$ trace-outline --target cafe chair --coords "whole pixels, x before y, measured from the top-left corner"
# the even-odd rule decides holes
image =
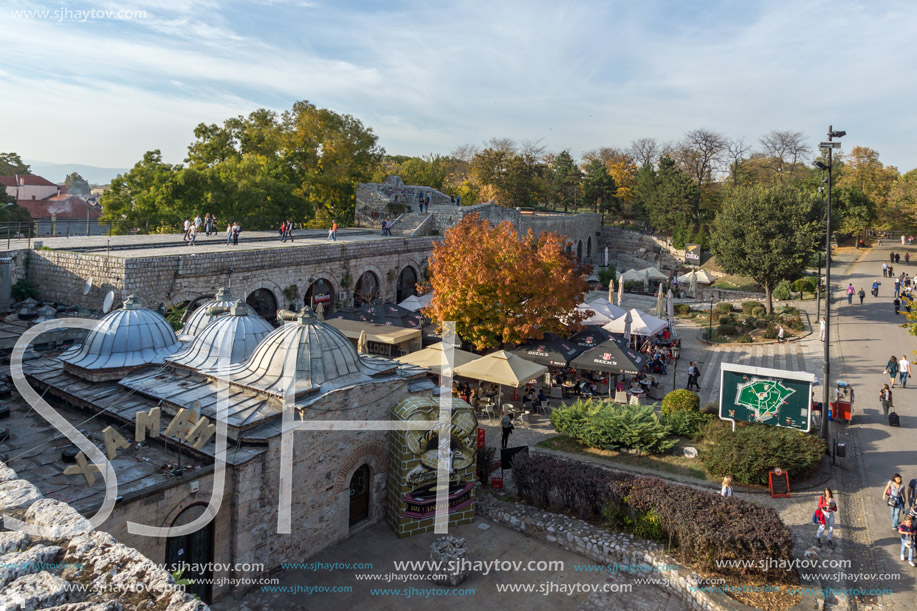
[[[627,396],[626,392],[622,391],[616,391],[615,393],[614,402],[621,404],[627,404],[628,402]]]
[[[551,387],[550,398],[553,399],[563,399],[563,388],[556,386]]]

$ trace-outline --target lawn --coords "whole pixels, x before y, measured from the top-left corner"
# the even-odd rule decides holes
[[[712,287],[717,289],[743,291],[750,292],[754,292],[758,291],[758,285],[753,278],[731,275],[727,275],[717,279],[713,284]]]
[[[537,446],[548,449],[577,454],[593,456],[607,462],[609,466],[619,465],[625,467],[646,468],[664,472],[703,480],[718,481],[713,477],[708,475],[699,459],[691,459],[683,456],[683,447],[693,445],[690,441],[682,440],[672,449],[672,453],[663,455],[639,456],[627,453],[585,447],[570,438],[560,435],[539,442]]]

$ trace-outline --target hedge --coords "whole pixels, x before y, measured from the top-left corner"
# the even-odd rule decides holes
[[[537,454],[516,454],[511,469],[518,496],[527,503],[539,508],[565,514],[593,522],[603,517],[608,528],[654,538],[658,534],[677,550],[682,561],[696,561],[700,569],[723,575],[741,577],[753,575],[770,583],[799,584],[799,578],[795,568],[787,570],[774,565],[793,566],[793,535],[774,510],[732,497],[725,498],[716,493],[667,482],[661,479],[634,475],[605,469],[601,466]],[[744,560],[742,568],[717,566],[717,560]]]
[[[652,405],[622,405],[606,401],[580,400],[565,407],[554,410],[551,416],[551,421],[557,432],[573,439],[584,446],[605,449],[632,449],[644,454],[663,453],[675,446],[676,440],[670,439],[671,431],[657,416]]]
[[[705,434],[705,443],[700,453],[700,458],[709,472],[717,476],[732,475],[735,481],[748,484],[764,485],[768,483],[768,472],[778,467],[786,471],[793,481],[803,480],[813,474],[818,468],[825,454],[825,442],[819,437],[788,428],[761,424],[746,424],[733,431],[729,425],[714,426]]]
[[[680,389],[668,392],[663,399],[661,405],[661,413],[665,416],[677,411],[691,411],[695,412],[699,411],[699,407],[700,401],[698,395],[685,389]]]
[[[721,302],[716,305],[715,309],[719,312],[725,313],[729,313],[733,312],[733,307],[731,303]]]
[[[741,305],[742,312],[746,315],[753,314],[756,308],[760,308],[765,309],[762,303],[755,301],[744,301]]]
[[[689,304],[675,304],[674,309],[677,314],[684,315],[690,314],[691,308]]]

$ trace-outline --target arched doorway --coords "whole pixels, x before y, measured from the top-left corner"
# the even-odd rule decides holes
[[[273,293],[267,289],[262,288],[254,291],[246,297],[246,303],[260,316],[266,320],[271,321],[275,320],[278,307],[277,301]]]
[[[397,297],[396,301],[399,303],[411,296],[417,294],[416,287],[418,279],[417,274],[413,267],[407,266],[399,273],[397,288]]]
[[[591,257],[592,255],[592,250],[591,237],[590,235],[587,239],[586,250],[586,254],[587,258]]]
[[[322,304],[326,315],[333,311],[334,299],[334,290],[329,280],[323,279],[318,279],[311,284],[305,296],[304,305],[313,308],[319,304]]]
[[[577,244],[576,251],[576,255],[577,261],[582,261],[583,255],[583,245],[582,241],[578,241]]]
[[[353,305],[358,307],[364,304],[369,304],[379,299],[380,293],[380,286],[378,277],[371,271],[367,271],[362,274],[358,280],[354,288]]]
[[[213,522],[211,519],[207,525],[190,534],[168,538],[166,542],[166,552],[165,563],[169,570],[185,567],[181,578],[192,580],[190,584],[185,586],[187,592],[198,596],[206,603],[212,602],[212,573],[211,568],[213,561]],[[188,525],[203,514],[207,506],[203,504],[190,506],[181,512],[171,525],[173,527]]]
[[[369,517],[370,485],[370,470],[368,465],[364,464],[357,469],[351,478],[350,483],[349,525],[352,526],[361,522]]]

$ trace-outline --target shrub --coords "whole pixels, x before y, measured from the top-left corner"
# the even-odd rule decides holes
[[[711,402],[706,404],[700,409],[700,413],[705,414],[710,414],[717,415],[719,412],[719,404]]]
[[[696,409],[693,410],[685,410],[675,411],[663,416],[663,421],[671,430],[673,434],[682,437],[696,438],[707,426],[713,417],[708,414],[703,414]],[[696,399],[698,395],[694,395]]]
[[[762,306],[761,307],[757,307],[753,309],[752,313],[755,317],[760,318],[766,315],[766,310],[767,309]]]
[[[803,277],[796,280],[792,283],[792,289],[797,292],[804,292],[815,293],[815,279],[807,277]]]
[[[477,460],[478,478],[483,487],[489,487],[490,476],[493,466],[495,452],[495,448],[491,447],[477,449]]]
[[[753,314],[756,308],[763,308],[763,304],[759,302],[755,301],[744,301],[741,305],[742,312],[746,315]]]
[[[787,321],[786,323],[786,327],[792,330],[798,331],[802,331],[804,329],[804,325],[800,319],[795,318]]]
[[[644,537],[668,542],[676,548],[682,560],[696,561],[702,569],[722,575],[745,577],[752,575],[772,583],[797,584],[798,572],[776,567],[792,565],[793,535],[774,510],[733,497],[724,498],[715,493],[657,479],[609,470],[593,464],[570,461],[543,454],[517,454],[513,463],[512,475],[519,497],[525,502],[542,509],[568,513],[578,518],[591,521],[604,517],[605,526]],[[749,561],[742,567],[717,567],[717,561],[737,558]]]
[[[609,264],[608,268],[600,269],[597,275],[601,286],[608,287],[610,282],[616,278],[616,271],[613,265]]]
[[[772,326],[767,326],[762,333],[762,337],[766,339],[776,339],[778,336],[778,330]]]
[[[708,471],[717,476],[733,475],[735,480],[741,483],[763,485],[767,484],[768,471],[779,466],[790,474],[791,481],[803,480],[817,470],[825,453],[825,442],[817,436],[803,433],[793,429],[760,424],[748,424],[733,431],[726,425],[713,427],[705,438],[706,443],[701,452],[701,458]]]
[[[740,343],[753,343],[753,340],[751,336],[747,334],[743,334],[737,338],[737,342]]]
[[[661,411],[664,416],[680,411],[688,411],[697,412],[699,409],[699,399],[698,395],[690,391],[683,389],[679,389],[668,393],[663,399],[661,405]]]
[[[721,302],[716,305],[716,311],[723,313],[729,313],[733,312],[733,307],[731,303]]]
[[[759,329],[763,329],[767,328],[770,324],[768,320],[766,319],[761,318],[756,321],[755,326],[755,327]]]
[[[732,314],[726,314],[718,317],[718,324],[723,325],[734,325],[736,321]]]
[[[39,293],[38,285],[34,282],[27,279],[21,279],[12,285],[11,290],[11,296],[14,301],[21,301],[30,298],[37,298]]]
[[[791,297],[791,283],[787,280],[782,280],[773,291],[773,298],[779,300],[789,300]]]
[[[551,422],[559,433],[567,436],[588,447],[607,449],[632,449],[644,454],[662,453],[670,449],[677,442],[669,438],[671,433],[655,413],[653,406],[647,405],[621,405],[611,402],[587,400],[581,400],[552,412]]]
[[[690,314],[691,308],[689,304],[676,304],[674,307],[675,312],[678,314],[685,315]]]
[[[781,314],[799,317],[799,312],[798,308],[789,305],[785,305],[781,310]]]
[[[732,336],[736,335],[737,331],[736,326],[726,324],[728,325],[720,325],[717,329],[717,334],[721,336]]]

